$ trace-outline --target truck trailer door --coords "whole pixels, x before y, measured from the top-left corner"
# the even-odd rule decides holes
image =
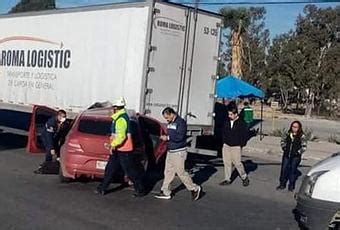
[[[32,153],[39,153],[44,152],[43,143],[42,145],[41,137],[41,133],[45,125],[45,124],[50,117],[55,116],[57,115],[57,111],[51,108],[49,108],[44,106],[40,106],[34,105],[30,125],[29,130],[27,147],[26,148],[27,152]]]
[[[145,107],[146,109],[145,113],[155,118],[161,119],[161,112],[164,107],[171,107],[178,111],[179,109],[179,97],[182,86],[184,72],[184,68],[183,68],[186,49],[186,38],[188,31],[187,25],[188,17],[188,9],[186,8],[172,6],[168,4],[164,4],[156,3],[153,23],[151,45],[151,50],[149,60],[149,66],[147,78],[147,91]]]
[[[214,96],[215,92],[215,87],[220,41],[220,27],[222,22],[220,17],[202,12],[196,12],[191,9],[190,31],[188,51],[188,61],[186,71],[186,77],[182,107],[183,114],[187,115],[187,121],[189,125],[202,125],[211,126],[213,119],[213,108],[215,100]]]

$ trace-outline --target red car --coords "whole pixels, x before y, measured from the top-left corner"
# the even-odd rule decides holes
[[[95,177],[103,177],[106,164],[109,157],[109,152],[104,147],[104,143],[108,143],[111,132],[111,119],[109,115],[109,108],[97,108],[87,110],[79,114],[75,119],[70,121],[70,127],[65,134],[65,139],[60,151],[60,168],[59,172],[60,180],[64,182],[83,176],[94,178]],[[149,117],[137,114],[131,117],[131,125],[133,129],[133,138],[136,153],[140,154],[141,158],[145,165],[152,165],[158,161],[166,151],[166,142],[160,141],[159,136],[166,133],[166,128],[158,121]],[[55,115],[57,111],[48,107],[38,106],[34,106],[32,116],[27,147],[28,152],[34,153],[43,152],[42,144],[40,138],[40,133],[48,118]]]

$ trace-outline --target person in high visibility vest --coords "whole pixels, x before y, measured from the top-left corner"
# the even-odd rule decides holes
[[[103,195],[107,193],[110,183],[113,177],[121,167],[124,172],[132,181],[134,186],[135,192],[134,197],[140,197],[145,195],[145,191],[143,181],[143,173],[137,162],[137,157],[133,150],[134,150],[133,142],[130,130],[130,119],[125,108],[126,104],[124,98],[121,98],[113,102],[112,109],[112,123],[110,143],[105,143],[105,147],[109,150],[110,156],[107,164],[105,168],[105,173],[104,178],[102,182],[97,188],[95,193]]]
[[[248,130],[248,140],[254,137],[258,134],[259,128],[254,129],[253,127],[254,125],[254,113],[252,107],[248,104],[250,103],[246,101],[245,103],[244,101],[244,106],[240,114],[240,116],[245,122],[247,126]]]

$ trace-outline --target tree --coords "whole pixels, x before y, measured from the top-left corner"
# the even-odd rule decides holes
[[[279,81],[271,86],[280,85],[281,91],[281,97],[285,104],[284,107],[287,107],[288,103],[286,99],[289,92],[294,92],[301,96],[302,100],[305,104],[305,115],[311,116],[313,109],[320,114],[320,109],[326,99],[338,99],[340,71],[339,72],[340,58],[340,48],[336,37],[337,27],[340,22],[340,7],[334,9],[330,8],[322,9],[318,8],[314,5],[307,5],[304,9],[304,15],[300,15],[297,19],[295,30],[274,39],[273,44],[269,52],[267,71],[269,79]]]
[[[293,46],[291,38],[291,32],[276,37],[273,41],[273,44],[269,50],[268,55],[268,63],[265,74],[267,77],[267,88],[269,88],[272,93],[280,94],[281,102],[282,109],[286,110],[288,108],[289,100],[289,92],[297,86],[294,83],[295,75],[294,71],[290,71],[289,67],[292,61],[294,62],[291,51]]]
[[[10,10],[10,13],[26,12],[31,11],[35,11],[51,9],[55,9],[56,7],[55,0],[21,0],[19,3]]]
[[[247,33],[245,33],[244,46],[244,55],[242,63],[242,67],[243,71],[244,79],[264,89],[266,85],[265,78],[265,67],[267,64],[266,56],[267,58],[267,53],[270,43],[269,37],[269,33],[268,29],[265,29],[264,17],[266,13],[265,9],[262,7],[252,7],[249,9],[250,17],[250,23],[247,30]]]
[[[335,78],[337,75],[333,69],[339,62],[339,56],[335,56],[337,52],[333,49],[339,49],[335,37],[335,35],[339,13],[339,7],[337,11],[331,8],[323,9],[318,8],[314,5],[307,5],[304,9],[305,16],[299,16],[297,20],[296,36],[295,37],[299,51],[304,58],[301,64],[303,71],[298,79],[300,84],[304,90],[306,102],[306,111],[304,115],[311,116],[313,110],[316,102],[320,105],[325,98],[329,96],[327,92],[333,86]],[[330,60],[334,60],[332,64],[330,64]]]
[[[264,29],[264,17],[266,13],[265,9],[263,7],[239,8],[230,8],[226,7],[221,9],[221,13],[223,16],[225,29],[230,33],[224,37],[226,40],[226,48],[223,53],[224,60],[229,70],[230,74],[240,77],[255,84],[263,85],[263,75],[266,63],[266,51],[269,46],[269,31]]]
[[[250,21],[248,9],[244,8],[240,8],[236,9],[226,7],[221,9],[220,12],[223,16],[224,27],[230,29],[230,36],[226,36],[227,40],[230,45],[230,49],[229,51],[231,54],[227,57],[226,61],[230,61],[231,68],[230,73],[235,76],[239,77],[242,75],[243,43],[243,36],[246,31],[246,29],[249,25]]]

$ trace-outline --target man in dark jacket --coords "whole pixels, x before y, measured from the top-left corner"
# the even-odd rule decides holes
[[[58,110],[57,115],[52,117],[46,122],[41,134],[41,138],[45,152],[45,159],[44,163],[42,163],[38,169],[33,172],[37,174],[42,174],[42,166],[47,163],[45,162],[50,162],[54,159],[56,160],[59,156],[59,151],[61,144],[63,136],[65,136],[61,134],[63,133],[65,128],[64,126],[66,119],[66,112],[63,110]]]
[[[227,185],[231,184],[231,177],[234,166],[237,170],[243,182],[243,186],[249,186],[249,180],[243,165],[241,161],[241,153],[242,149],[246,144],[247,140],[248,132],[247,126],[243,119],[239,118],[237,107],[233,106],[228,109],[228,115],[229,119],[227,120],[226,125],[224,129],[223,140],[224,141],[222,153],[224,166],[225,178],[219,185]]]
[[[201,187],[193,182],[189,174],[185,170],[185,161],[187,157],[186,144],[186,140],[187,126],[186,121],[176,114],[176,112],[172,108],[168,107],[162,111],[163,117],[167,120],[168,124],[167,128],[168,134],[167,136],[161,136],[160,139],[168,142],[168,149],[165,166],[163,184],[161,188],[161,192],[157,195],[155,197],[159,199],[171,199],[172,197],[170,185],[174,178],[177,173],[182,182],[186,187],[192,194],[192,199],[197,201],[200,197]]]
[[[218,152],[218,156],[222,156],[223,138],[223,132],[225,125],[226,122],[226,118],[228,114],[228,107],[231,105],[230,101],[225,99],[219,98],[216,102],[214,108],[214,115],[215,113],[214,120],[214,133],[216,148]]]

